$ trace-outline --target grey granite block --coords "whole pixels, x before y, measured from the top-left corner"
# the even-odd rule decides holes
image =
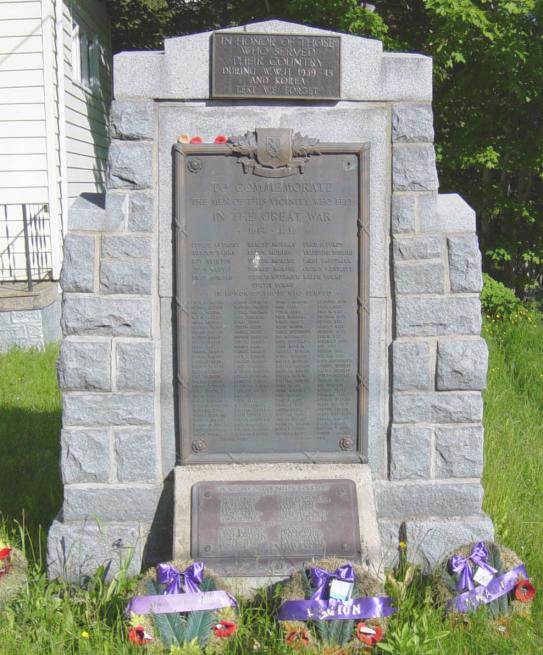
[[[442,297],[414,297],[398,296],[396,310],[396,328],[398,336],[427,336],[480,334],[482,322],[479,298],[446,296]]]
[[[153,343],[133,342],[118,342],[116,346],[116,359],[117,379],[116,381],[118,390],[133,390],[152,391],[154,388],[154,347]]]
[[[151,425],[154,420],[154,401],[152,395],[135,394],[116,394],[110,393],[80,394],[64,393],[63,398],[63,426],[113,426],[136,425]]]
[[[61,434],[61,471],[64,484],[96,482],[107,482],[110,473],[109,436],[107,430],[101,429],[92,429],[76,430],[64,429]]]
[[[100,267],[100,289],[102,293],[109,294],[134,294],[147,295],[151,293],[152,281],[152,268],[151,263],[142,261],[116,260],[102,260]]]
[[[434,149],[432,145],[427,144],[417,145],[404,144],[393,146],[393,162],[392,169],[393,191],[432,191],[438,189],[438,182]]]
[[[151,304],[149,299],[134,299],[80,296],[66,293],[63,300],[63,309],[62,322],[64,335],[101,335],[146,337],[151,335]]]
[[[94,236],[88,236],[69,234],[65,237],[64,244],[64,256],[61,277],[61,286],[64,292],[92,292],[94,288],[95,256],[95,245],[96,241]]]
[[[448,238],[450,287],[452,292],[473,292],[477,293],[481,291],[483,286],[481,254],[479,250],[477,237],[474,235],[461,235]]]
[[[130,198],[130,202],[128,224],[129,231],[136,232],[152,232],[154,223],[154,202],[152,193],[142,192],[133,192]]]
[[[157,480],[156,451],[156,443],[154,431],[146,429],[127,428],[120,430],[115,430],[115,451],[117,470],[117,477],[120,482],[152,482]]]
[[[394,283],[396,294],[418,294],[443,293],[444,289],[444,265],[440,262],[404,262],[394,264]]]
[[[160,487],[148,485],[102,485],[81,487],[72,485],[66,485],[64,493],[63,513],[65,521],[81,520],[122,521],[151,521],[155,514],[160,492]]]
[[[396,393],[393,397],[393,419],[395,423],[412,423],[416,422],[435,423],[445,423],[480,422],[482,418],[483,406],[481,394],[477,392],[431,392],[421,393]]]
[[[411,237],[399,236],[394,237],[393,242],[393,253],[395,261],[399,261],[440,258],[443,254],[443,238],[431,235],[425,235],[423,236],[415,236]]]
[[[391,431],[391,438],[390,475],[392,480],[411,479],[421,478],[425,479],[430,477],[431,442],[432,432],[431,428],[393,425]]]
[[[424,232],[439,232],[443,233],[464,232],[475,232],[476,224],[476,218],[474,210],[457,194],[438,194],[437,199],[436,212],[429,211],[420,213],[420,229]]]
[[[483,339],[471,340],[449,339],[440,339],[438,343],[437,362],[437,388],[441,390],[480,390],[485,389],[488,359],[488,349],[486,343]]]
[[[110,143],[109,154],[109,179],[111,187],[115,189],[126,188],[142,189],[152,187],[153,182],[152,151],[152,143],[140,141],[123,141],[115,140]]]
[[[68,390],[90,390],[107,391],[111,390],[111,365],[110,344],[105,342],[96,342],[64,340],[62,344],[60,356],[57,366],[60,389]]]
[[[149,259],[151,256],[151,238],[143,236],[123,236],[103,235],[101,243],[101,256],[105,258],[111,258],[115,259],[122,258],[144,258]]]
[[[430,104],[393,104],[392,121],[392,142],[433,142],[434,137],[433,118],[432,108]]]
[[[483,426],[450,427],[438,426],[436,430],[436,474],[438,478],[455,478],[460,477],[477,478],[481,476],[483,465]]]
[[[415,209],[416,198],[415,194],[406,194],[392,193],[391,216],[391,225],[393,234],[410,232],[414,232],[416,228],[416,207]]]
[[[154,135],[154,102],[149,100],[134,100],[117,100],[112,103],[111,110],[111,131],[114,138],[131,140],[146,139],[152,139]]]
[[[394,341],[393,346],[393,388],[396,390],[428,390],[433,383],[433,376],[430,375],[430,347],[428,342],[422,341],[415,341],[411,342],[401,341]]]

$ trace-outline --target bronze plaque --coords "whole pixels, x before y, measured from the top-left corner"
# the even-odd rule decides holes
[[[177,145],[177,235],[178,369],[179,421],[182,463],[272,461],[365,461],[367,370],[367,195],[365,189],[367,149],[363,145],[319,144],[284,129],[263,129],[234,140],[228,145]]]
[[[360,559],[361,550],[355,482],[348,480],[308,480],[304,481],[211,482],[196,483],[192,489],[192,558],[206,562],[209,566],[225,575],[285,575],[305,561],[332,555],[348,559]]]
[[[320,100],[339,100],[341,96],[340,85],[341,36],[318,36],[312,35],[216,32],[213,36],[211,83],[211,96],[217,98],[266,98]]]

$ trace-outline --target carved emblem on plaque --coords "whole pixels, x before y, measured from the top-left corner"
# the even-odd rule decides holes
[[[232,137],[230,146],[233,153],[239,156],[241,164],[245,173],[251,173],[263,177],[284,177],[303,172],[308,159],[312,155],[320,154],[317,148],[318,140],[305,137],[299,133],[293,134],[293,129],[283,128],[258,128],[253,132],[248,132],[242,136]]]

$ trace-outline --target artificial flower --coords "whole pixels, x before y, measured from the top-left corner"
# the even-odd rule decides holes
[[[237,625],[233,622],[225,620],[221,620],[219,624],[213,626],[213,631],[216,637],[221,637],[219,638],[227,637],[231,636],[237,629]]]
[[[516,584],[514,590],[514,594],[517,601],[524,602],[522,603],[532,601],[535,596],[536,590],[532,583],[528,580],[522,580]]]
[[[184,133],[178,137],[178,142],[181,143],[185,143],[185,144],[190,142],[190,138],[188,134]]]
[[[7,559],[10,555],[12,551],[12,548],[8,547],[7,547],[0,549],[0,561]]]
[[[371,627],[362,622],[359,622],[356,627],[356,636],[358,640],[368,646],[372,646],[376,644],[382,640],[383,636],[383,629],[379,626],[375,626]]]
[[[128,637],[129,641],[138,645],[143,645],[151,642],[152,640],[151,636],[146,632],[143,626],[139,625],[130,628]]]
[[[310,641],[310,634],[308,630],[304,628],[299,628],[291,630],[286,637],[286,641],[287,645],[296,647],[305,646],[309,645]]]
[[[229,138],[224,135],[219,135],[215,137],[214,143],[217,144],[223,144],[227,143],[228,139]]]
[[[195,136],[190,139],[190,144],[199,144],[203,143],[202,138],[198,136]]]

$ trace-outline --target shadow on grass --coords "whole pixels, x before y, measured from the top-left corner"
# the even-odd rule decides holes
[[[61,415],[60,410],[56,412],[43,412],[24,409],[0,407],[0,514],[10,524],[14,519],[24,524],[32,538],[37,537],[41,527],[47,530],[62,505],[62,489],[59,466]]]

